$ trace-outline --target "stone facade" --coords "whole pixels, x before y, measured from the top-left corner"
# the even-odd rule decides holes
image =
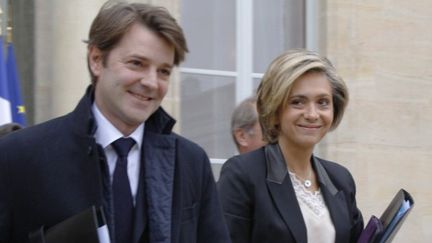
[[[366,222],[372,214],[379,216],[400,188],[406,189],[414,198],[416,205],[393,242],[429,242],[432,238],[432,163],[428,161],[432,156],[432,98],[429,88],[432,88],[432,32],[429,28],[432,21],[432,2],[427,0],[411,1],[398,1],[372,0],[363,1],[327,0],[320,17],[326,25],[320,26],[321,36],[325,36],[325,42],[321,43],[322,51],[327,54],[349,86],[351,98],[346,115],[340,127],[329,136],[320,147],[319,151],[324,157],[340,162],[350,169],[357,182],[358,206],[362,209]]]
[[[367,222],[371,214],[379,216],[399,189],[403,188],[410,192],[416,201],[416,205],[393,242],[429,242],[432,237],[432,163],[428,161],[432,156],[432,97],[428,88],[432,88],[432,32],[429,28],[432,23],[432,1],[426,0],[407,1],[403,0],[319,0],[318,30],[319,50],[330,58],[350,89],[351,98],[346,115],[339,128],[328,136],[317,149],[317,154],[347,166],[357,181],[358,203]],[[34,0],[35,16],[35,65],[33,86],[35,123],[69,112],[76,104],[89,83],[89,76],[86,65],[86,48],[82,40],[86,39],[91,21],[104,0],[59,1],[55,0]],[[177,73],[163,106],[179,120],[179,82]],[[178,0],[141,1],[152,2],[166,7],[177,17],[181,17]]]

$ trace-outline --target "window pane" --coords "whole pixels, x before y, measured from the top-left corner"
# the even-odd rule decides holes
[[[261,81],[261,78],[254,78],[253,81],[253,91],[255,95],[256,93],[256,92]]]
[[[192,74],[183,74],[181,84],[181,120],[180,124],[181,134],[202,146],[211,158],[228,158],[235,154],[236,149],[231,137],[230,130],[230,121],[235,102],[235,79],[231,77],[222,77]]]
[[[264,73],[271,61],[279,55],[285,50],[296,48],[304,48],[305,44],[305,33],[304,29],[305,24],[304,17],[305,14],[304,1],[292,0],[254,0],[254,54],[254,73]]]
[[[236,58],[235,57],[236,52],[235,45],[235,1],[231,0],[203,1],[201,0],[181,0],[181,24],[185,33],[190,51],[186,58],[186,62],[181,66],[189,68],[212,69],[228,71],[234,71]]]

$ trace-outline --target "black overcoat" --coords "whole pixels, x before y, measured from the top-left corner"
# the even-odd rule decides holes
[[[81,211],[92,205],[104,207],[111,232],[113,231],[113,218],[110,185],[108,179],[107,165],[103,150],[96,142],[93,135],[97,128],[91,111],[93,88],[89,87],[87,92],[73,112],[47,122],[15,132],[0,139],[0,242],[27,242],[29,233],[43,226],[48,228]],[[230,241],[223,217],[208,157],[201,147],[170,131],[176,122],[160,108],[146,121],[142,150],[141,168],[136,207],[136,216],[134,234],[134,242],[143,242],[146,234],[150,243],[186,243],[203,242],[225,243]]]

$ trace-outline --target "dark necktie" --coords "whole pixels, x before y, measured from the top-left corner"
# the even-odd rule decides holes
[[[114,220],[115,224],[115,243],[127,243],[131,242],[133,229],[133,218],[134,209],[133,202],[127,170],[127,160],[128,154],[135,142],[132,138],[121,138],[112,143],[112,145],[118,156],[115,169],[114,171],[112,187],[113,194],[114,210],[115,216]]]

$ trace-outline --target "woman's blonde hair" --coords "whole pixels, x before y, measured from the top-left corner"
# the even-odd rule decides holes
[[[280,132],[279,121],[280,109],[284,109],[294,83],[299,77],[307,73],[313,72],[324,73],[331,84],[332,90],[334,117],[333,122],[331,126],[331,130],[335,129],[341,121],[347,104],[349,99],[348,91],[345,83],[341,77],[337,74],[335,68],[327,58],[321,56],[314,52],[300,49],[288,51],[279,56],[271,63],[263,77],[257,91],[257,108],[259,115],[260,124],[262,128],[264,139],[271,144],[276,142]]]

